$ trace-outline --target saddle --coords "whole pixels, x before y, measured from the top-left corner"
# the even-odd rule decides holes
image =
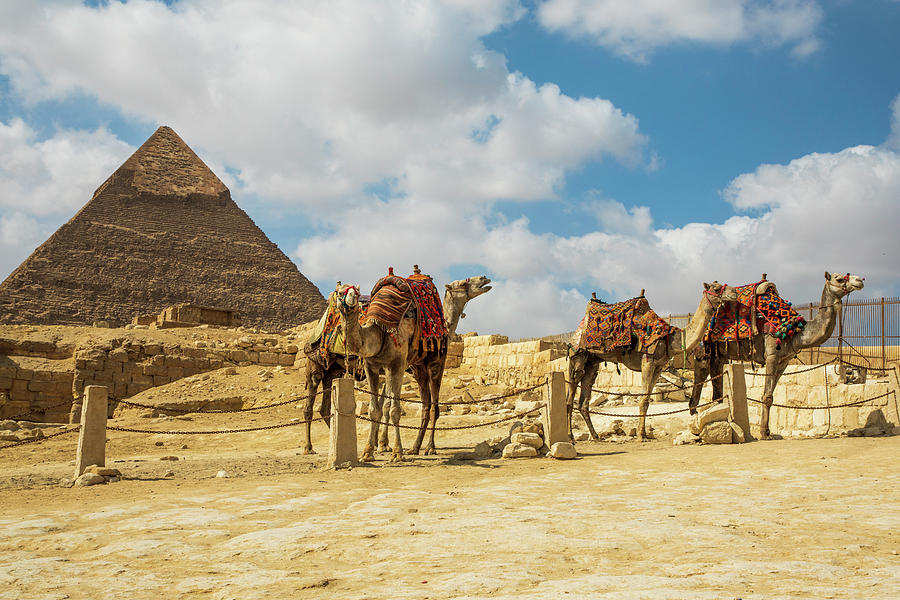
[[[738,297],[736,301],[723,303],[717,310],[703,338],[704,344],[722,341],[738,341],[751,338],[760,332],[770,335],[781,341],[787,340],[804,329],[806,321],[792,308],[792,304],[781,298],[774,283],[764,279],[758,282],[736,287]]]
[[[408,314],[417,318],[419,334],[417,344],[423,351],[438,350],[445,346],[448,340],[448,331],[444,317],[441,299],[431,277],[420,273],[416,266],[414,274],[404,278],[395,275],[390,267],[388,275],[378,280],[372,289],[371,298],[360,318],[361,325],[373,322],[390,334],[395,333],[402,318]]]
[[[585,315],[576,331],[576,347],[599,352],[608,352],[622,349],[647,353],[654,353],[658,343],[666,339],[675,329],[655,313],[644,296],[639,296],[619,303],[608,304],[593,298],[588,303]]]

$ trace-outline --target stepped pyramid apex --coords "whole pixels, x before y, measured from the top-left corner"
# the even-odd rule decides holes
[[[133,194],[148,193],[164,196],[196,196],[217,197],[230,196],[230,192],[224,184],[178,135],[173,129],[167,126],[160,126],[110,177],[95,193],[95,197],[112,185],[120,193]]]

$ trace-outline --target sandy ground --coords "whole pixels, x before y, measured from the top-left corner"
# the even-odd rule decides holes
[[[547,458],[460,460],[478,441],[507,431],[510,424],[438,433],[439,454],[391,465],[384,454],[373,464],[339,471],[324,469],[328,430],[320,422],[313,426],[316,456],[299,456],[300,426],[223,436],[109,433],[107,464],[123,471],[124,481],[85,488],[59,488],[57,480],[72,475],[75,434],[0,451],[0,599],[125,598],[143,599],[364,598],[897,598],[900,587],[900,437],[772,441],[730,446],[672,446],[670,441],[578,443],[580,459],[563,462]],[[208,430],[289,422],[301,412],[292,404],[258,413],[192,415],[186,420],[141,418],[135,410],[111,421],[110,425],[175,430]],[[477,424],[494,416],[443,416],[440,425]],[[271,377],[271,403],[279,399],[277,377]],[[406,430],[403,441],[408,446],[414,433]],[[214,477],[222,469],[229,478]]]

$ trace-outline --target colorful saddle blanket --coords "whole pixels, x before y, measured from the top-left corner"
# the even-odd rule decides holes
[[[577,347],[602,352],[608,352],[616,349],[629,348],[634,344],[634,349],[646,353],[653,353],[658,343],[668,337],[675,329],[653,311],[644,297],[638,297],[626,301],[613,304],[606,304],[593,299],[588,302],[586,313],[576,333]]]
[[[326,310],[308,340],[309,345],[316,348],[317,353],[324,359],[326,366],[333,355],[346,356],[346,347],[343,329],[340,325],[340,316],[337,305],[338,299],[338,292],[332,292],[328,297]]]
[[[414,274],[407,278],[390,275],[381,278],[373,288],[369,304],[359,321],[363,324],[373,321],[389,333],[395,332],[403,316],[409,308],[416,308],[419,327],[419,343],[424,350],[440,348],[447,340],[448,332],[444,318],[441,299],[431,277],[426,275]]]
[[[804,329],[806,320],[792,308],[791,304],[780,297],[774,284],[764,280],[759,282],[745,285],[735,288],[738,295],[737,301],[724,303],[717,310],[704,337],[704,342],[733,341],[750,338],[760,331],[782,340],[786,340]]]

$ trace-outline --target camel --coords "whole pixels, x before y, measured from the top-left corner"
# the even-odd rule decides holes
[[[712,374],[713,398],[721,403],[722,397],[721,371],[726,361],[742,361],[746,360],[765,365],[765,380],[760,421],[760,439],[770,439],[769,416],[775,388],[781,375],[790,362],[802,350],[820,345],[830,338],[834,330],[837,317],[842,309],[842,298],[852,292],[863,289],[865,279],[855,275],[826,272],[820,306],[816,315],[799,333],[785,340],[780,340],[763,332],[755,333],[751,338],[733,342],[717,342],[711,344],[707,356],[695,358],[694,369],[694,384],[689,404],[692,414],[696,412],[703,385],[708,375]]]
[[[651,393],[661,373],[673,356],[680,352],[690,352],[698,346],[716,310],[723,302],[737,299],[736,292],[729,286],[715,282],[705,284],[699,305],[685,331],[684,341],[675,327],[672,333],[658,343],[652,354],[623,348],[604,353],[585,349],[577,349],[569,359],[567,390],[567,407],[570,437],[572,428],[573,404],[577,387],[581,385],[578,409],[586,424],[593,440],[599,439],[590,418],[589,405],[591,390],[598,373],[600,362],[612,362],[642,374],[643,394],[639,407],[640,412],[638,434],[640,440],[646,439],[645,421]],[[573,346],[577,347],[581,340],[573,338]]]
[[[347,363],[355,363],[357,356],[329,352],[326,359],[317,349],[308,344],[303,349],[307,357],[306,378],[307,397],[304,406],[304,416],[306,432],[306,441],[302,450],[302,454],[316,454],[312,447],[310,433],[315,397],[321,384],[323,395],[319,413],[330,428],[331,394],[332,380],[343,376],[348,372]],[[469,301],[491,290],[491,279],[483,275],[453,281],[446,285],[442,304],[450,340],[460,339],[456,331],[460,319],[465,317],[464,308]],[[344,301],[349,286],[343,286],[339,280],[328,302]],[[387,427],[385,427],[382,448],[387,445]],[[419,442],[424,434],[425,421],[423,418]],[[426,453],[430,453],[427,446]],[[356,293],[358,297],[358,287]]]

